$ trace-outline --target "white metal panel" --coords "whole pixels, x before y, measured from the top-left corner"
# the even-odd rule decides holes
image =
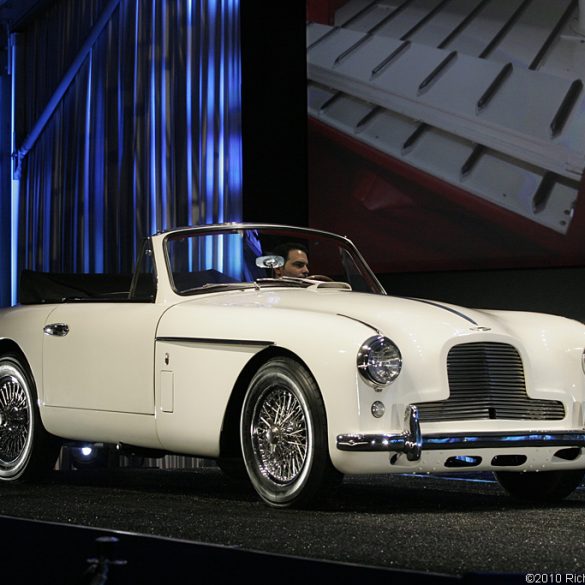
[[[364,12],[368,9],[375,9],[378,3],[374,0],[351,0],[344,4],[335,12],[334,21],[335,26],[343,26],[362,12]],[[397,6],[405,0],[395,0],[393,1],[389,0],[384,4],[392,4]]]
[[[155,425],[155,417],[150,415],[82,409],[51,407],[46,405],[41,408],[41,415],[45,429],[59,437],[74,440],[92,442],[121,443],[158,449],[162,448],[157,436]]]
[[[448,51],[430,49],[419,45],[413,45],[413,49],[419,48],[411,53],[412,60],[421,62],[422,67],[418,66],[418,75],[409,91],[409,96],[419,102],[444,111],[450,111],[461,116],[468,116],[472,121],[476,118],[478,101],[501,70],[501,65],[487,61],[461,55],[457,55],[447,67],[424,89],[420,91],[419,86],[435,67],[449,55]],[[395,77],[401,74],[400,69],[392,67],[378,79],[376,84],[390,92],[395,85],[394,81]],[[405,59],[403,67],[409,66]],[[425,54],[429,54],[429,58],[425,58]]]
[[[323,122],[363,142],[560,233],[567,233],[585,162],[585,41],[574,36],[571,0],[491,0],[484,3],[455,0],[443,4],[430,0],[373,3],[351,0],[338,12],[336,22],[341,27],[308,53],[310,113]],[[483,148],[481,155],[462,178],[461,167],[479,143]],[[408,150],[403,146],[421,122],[428,126]],[[454,34],[443,50],[434,48],[450,34]],[[399,41],[410,30],[409,43]],[[540,67],[529,71],[529,65]]]
[[[446,47],[451,50],[455,50],[473,56],[479,56],[499,32],[503,26],[511,17],[521,4],[522,0],[491,0],[475,17]]]
[[[472,143],[433,128],[426,130],[408,151],[402,150],[400,139],[406,140],[415,127],[414,120],[409,123],[403,118],[392,117],[393,124],[388,123],[391,118],[388,114],[381,114],[357,137],[381,151],[401,159],[417,168],[429,173],[488,201],[561,233],[566,233],[572,215],[572,211],[578,192],[578,183],[570,181],[563,181],[557,178],[542,205],[537,205],[535,197],[544,175],[542,170],[490,151],[484,153],[468,175],[463,176],[461,171],[465,162],[473,152],[474,147]],[[389,127],[391,131],[384,131],[384,127]]]
[[[309,83],[307,88],[308,108],[309,113],[315,116],[319,116],[322,107],[334,96],[336,92],[326,87],[324,87],[314,83]]]
[[[379,65],[401,45],[394,38],[387,41],[377,35],[360,44],[349,53],[343,51],[355,46],[356,35],[352,31],[340,30],[334,35],[309,52],[308,67],[310,79],[368,102],[425,122],[474,142],[478,142],[517,158],[574,179],[580,175],[585,164],[585,135],[573,134],[573,141],[569,144],[552,140],[550,125],[570,86],[568,80],[535,71],[515,69],[501,85],[485,109],[478,111],[477,106],[478,99],[490,86],[501,68],[497,63],[457,54],[441,72],[423,89],[423,81],[451,54],[447,51],[412,43],[381,70]],[[378,68],[379,74],[371,76]]]
[[[306,34],[307,46],[310,46],[321,39],[327,34],[331,34],[331,27],[327,26],[317,23],[308,23]]]
[[[478,6],[482,0],[453,0],[446,5],[444,9],[438,12],[426,23],[418,30],[409,36],[409,40],[415,42],[432,46],[437,46],[451,34],[455,28],[459,26]]]
[[[308,58],[311,63],[326,68],[331,68],[335,66],[337,58],[365,37],[364,33],[361,33],[344,29],[334,29],[331,34],[318,43],[308,51]]]
[[[550,125],[553,119],[570,87],[570,81],[541,73],[519,68],[514,68],[513,72],[495,95],[487,107],[477,116],[483,120],[487,120],[503,127],[546,141],[551,140],[552,136]],[[585,148],[585,135],[578,146],[582,152]],[[437,86],[442,82],[438,81]]]
[[[485,149],[476,165],[472,166],[467,174],[462,174],[463,167],[477,146],[472,142],[429,126],[409,148],[403,147],[420,125],[418,121],[356,100],[344,95],[329,101],[333,93],[321,91],[322,99],[313,112],[321,121],[380,151],[431,174],[479,197],[560,233],[566,233],[571,220],[573,206],[578,194],[578,183],[557,177],[551,182],[550,189],[542,201],[537,201],[536,196],[545,175],[544,170]],[[313,86],[315,92],[319,86]]]
[[[566,123],[562,134],[555,140],[559,145],[563,145],[569,152],[583,152],[583,144],[585,137],[585,91],[581,94],[581,98],[574,108]],[[583,165],[579,166],[576,162],[578,171],[583,172]]]
[[[523,12],[518,20],[488,57],[492,60],[505,63],[511,62],[516,65],[529,66],[538,53],[556,25],[560,20],[569,5],[570,0],[532,0],[527,9]]]
[[[335,21],[335,25],[347,27],[360,32],[366,32],[377,26],[382,20],[386,18],[402,5],[408,0],[382,0],[365,4],[359,0],[351,0],[343,9],[336,12]]]
[[[373,106],[355,98],[346,95],[342,95],[332,101],[328,107],[322,111],[320,116],[323,120],[336,126],[346,132],[354,132],[360,121],[371,111]]]
[[[384,71],[382,66],[385,62],[397,49],[403,45],[401,41],[393,39],[386,39],[382,37],[374,36],[364,37],[364,42],[357,46],[348,43],[348,48],[353,50],[343,52],[336,55],[332,54],[328,55],[331,60],[330,68],[334,69],[338,75],[346,75],[369,84],[374,80],[375,76],[379,74],[378,71]],[[401,53],[392,63],[402,59],[405,53]],[[320,52],[317,49],[315,57]],[[325,61],[321,59],[320,63],[323,64]],[[311,58],[310,62],[312,65],[313,61]]]
[[[359,134],[359,139],[390,155],[398,157],[402,157],[404,144],[417,128],[420,123],[410,118],[384,110],[373,118],[363,129]]]
[[[547,204],[538,212],[536,208],[535,194],[544,176],[542,169],[526,165],[522,166],[509,158],[493,152],[489,152],[480,158],[472,173],[462,182],[462,186],[492,202],[516,212],[527,218],[561,233],[566,231],[574,203],[577,196],[577,185],[568,183],[557,183],[549,196]]]
[[[399,39],[417,25],[434,9],[440,4],[442,0],[416,0],[413,2],[408,3],[404,9],[399,11],[384,24],[383,23],[384,19],[392,15],[396,6],[396,2],[379,2],[375,8],[365,13],[362,17],[351,21],[347,26],[352,29],[358,31],[367,32],[371,30],[375,27],[380,27],[375,33],[393,38]]]
[[[559,179],[554,185],[547,201],[541,212],[539,212],[537,221],[541,221],[543,224],[545,219],[552,228],[562,233],[566,233],[570,224],[573,214],[579,191],[579,185],[573,182],[559,178]]]
[[[579,34],[576,30],[577,22],[577,14],[573,14],[568,20],[556,38],[539,66],[539,70],[552,74],[572,79],[576,78],[585,79],[585,35]],[[585,19],[585,12],[583,16]]]
[[[409,163],[451,183],[458,183],[461,175],[461,168],[472,152],[474,145],[469,142],[431,127],[430,129],[422,134],[409,150],[404,153],[404,157]]]
[[[340,82],[346,81],[348,92],[358,94],[359,90],[357,85],[351,86],[351,82],[360,82],[376,90],[416,99],[418,92],[418,87],[425,78],[445,57],[448,53],[444,51],[413,43],[377,75],[372,78],[372,72],[403,43],[399,41],[376,36],[370,41],[364,44],[345,59],[335,68],[334,72]],[[314,64],[311,58],[310,65]]]

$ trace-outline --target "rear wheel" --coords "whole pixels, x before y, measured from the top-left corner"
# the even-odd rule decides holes
[[[34,383],[21,358],[13,353],[0,357],[0,481],[8,481],[32,479],[38,478],[53,468],[59,451],[59,443],[57,439],[46,432],[40,420]]]
[[[582,482],[585,470],[560,470],[558,471],[532,472],[495,472],[494,474],[498,482],[509,495],[519,500],[538,502],[550,502],[560,500],[570,495]]]
[[[250,383],[243,405],[241,420],[241,442],[247,473],[255,489],[262,499],[273,507],[290,507],[308,504],[324,493],[337,482],[341,475],[333,468],[329,457],[325,408],[315,381],[304,367],[292,359],[283,357],[270,360],[260,368]]]

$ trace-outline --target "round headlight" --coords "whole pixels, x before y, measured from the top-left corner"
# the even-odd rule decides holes
[[[399,375],[402,365],[402,358],[399,349],[391,340],[383,336],[375,336],[368,339],[361,347],[358,353],[357,360],[357,366],[360,373],[369,383],[380,386],[386,385],[392,382]]]

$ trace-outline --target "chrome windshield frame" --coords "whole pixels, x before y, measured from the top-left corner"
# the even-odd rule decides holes
[[[374,273],[357,248],[349,238],[330,232],[316,229],[278,224],[260,223],[226,223],[222,224],[178,228],[157,233],[164,239],[162,243],[167,273],[172,290],[179,296],[188,296],[213,292],[214,288],[193,290],[186,294],[177,290],[174,281],[168,249],[168,241],[177,237],[183,237],[212,235],[218,233],[235,233],[248,230],[280,230],[301,236],[304,234],[308,237],[321,237],[336,240],[344,248],[349,250],[357,266],[367,277],[372,294],[386,295],[387,293]],[[242,282],[242,287],[246,287],[250,283]]]

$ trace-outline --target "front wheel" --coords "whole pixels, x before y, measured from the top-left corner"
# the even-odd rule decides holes
[[[304,367],[291,358],[273,358],[261,367],[251,381],[243,404],[240,427],[243,456],[249,478],[260,497],[271,506],[280,508],[306,505],[324,493],[333,485],[340,475],[333,467],[329,457],[325,408],[315,381]]]
[[[530,472],[494,472],[496,479],[506,492],[515,499],[534,502],[551,502],[560,500],[570,495],[582,482],[585,470],[560,470],[556,471]]]
[[[0,357],[0,481],[12,481],[20,479],[36,479],[53,467],[59,452],[59,444],[56,438],[46,432],[40,420],[34,383],[20,357],[12,354]]]

